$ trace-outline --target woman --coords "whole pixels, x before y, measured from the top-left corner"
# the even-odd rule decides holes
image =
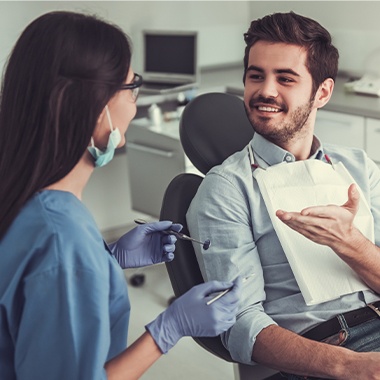
[[[213,336],[227,329],[235,322],[240,284],[240,280],[233,283],[212,282],[196,286],[177,300],[157,318],[146,326],[146,331],[131,347],[126,348],[130,306],[122,268],[140,266],[171,260],[173,256],[175,237],[162,232],[170,227],[178,231],[182,226],[163,221],[137,227],[109,247],[104,242],[90,214],[81,201],[81,195],[95,167],[103,166],[112,159],[115,148],[123,145],[125,132],[136,111],[136,98],[141,79],[130,67],[131,53],[127,37],[116,27],[90,16],[68,12],[54,12],[39,17],[24,30],[11,53],[3,79],[0,109],[0,176],[2,184],[0,190],[0,379],[132,379],[140,377],[145,370],[183,336]],[[206,305],[211,293],[234,286],[232,291],[211,305]]]

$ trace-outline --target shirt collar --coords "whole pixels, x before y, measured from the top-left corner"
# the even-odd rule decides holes
[[[269,166],[278,164],[282,162],[296,162],[294,155],[269,141],[259,134],[255,133],[251,142],[253,151],[256,156],[262,160]],[[323,148],[321,143],[319,139],[314,135],[311,150],[311,154],[309,159],[315,159],[322,160],[324,156]]]

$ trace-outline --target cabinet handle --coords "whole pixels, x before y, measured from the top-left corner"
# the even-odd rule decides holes
[[[173,151],[166,151],[139,144],[128,142],[127,145],[127,149],[130,149],[143,152],[161,156],[168,158],[172,158],[174,154]]]

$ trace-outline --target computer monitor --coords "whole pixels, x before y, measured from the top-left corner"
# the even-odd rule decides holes
[[[198,79],[197,42],[198,33],[194,31],[181,31],[143,30],[143,79],[146,84],[153,83],[173,84],[178,85],[196,83]]]

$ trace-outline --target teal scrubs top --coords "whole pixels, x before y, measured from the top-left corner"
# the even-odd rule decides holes
[[[122,270],[106,246],[91,215],[82,202],[69,192],[47,190],[37,193],[22,209],[0,242],[0,376],[1,380],[46,379],[94,380],[107,378],[103,364],[126,349],[130,308],[126,281]]]

